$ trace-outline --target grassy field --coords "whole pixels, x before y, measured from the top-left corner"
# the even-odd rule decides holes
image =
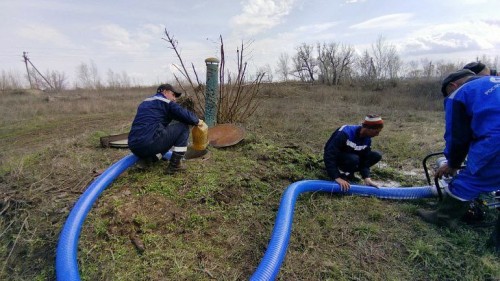
[[[145,171],[132,168],[125,172],[104,192],[89,214],[80,237],[78,261],[82,280],[248,280],[260,262],[268,244],[281,195],[289,184],[304,179],[326,179],[322,157],[323,147],[330,134],[341,124],[359,124],[366,113],[377,113],[383,115],[386,125],[380,136],[373,140],[373,148],[383,152],[383,161],[373,169],[373,179],[387,186],[418,186],[426,184],[421,162],[426,155],[443,149],[443,112],[438,83],[401,84],[394,88],[378,91],[310,85],[276,84],[265,85],[259,99],[262,104],[245,125],[246,139],[235,146],[220,149],[210,148],[210,159],[187,161],[187,173],[171,176],[164,175],[165,162],[160,162]],[[1,93],[0,100],[0,215],[0,280],[53,280],[56,247],[59,233],[70,210],[80,195],[100,172],[130,153],[127,149],[100,148],[100,136],[127,132],[139,103],[155,89],[139,89],[94,92],[76,91],[54,94]],[[465,224],[456,229],[440,228],[423,223],[416,215],[417,208],[433,206],[435,199],[403,201],[320,193],[300,195],[296,206],[292,233],[286,257],[278,276],[278,280],[500,280],[500,260],[487,242],[493,227],[473,227]]]

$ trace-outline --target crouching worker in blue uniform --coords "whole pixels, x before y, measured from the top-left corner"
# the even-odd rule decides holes
[[[190,129],[189,125],[202,126],[207,126],[204,121],[199,119],[195,114],[182,107],[176,103],[176,99],[182,95],[169,84],[162,84],[157,89],[157,94],[145,99],[138,107],[136,115],[131,127],[128,138],[128,145],[130,149],[143,163],[154,162],[160,159],[167,151],[172,150],[172,154],[166,172],[168,174],[172,174],[178,171],[186,169],[181,162],[187,150]]]
[[[418,214],[424,220],[430,223],[454,227],[458,221],[464,218],[470,202],[479,197],[480,193],[489,193],[500,190],[500,77],[492,76],[476,76],[473,72],[464,69],[451,74],[444,79],[442,85],[442,92],[445,99],[445,132],[444,137],[446,144],[444,152],[447,162],[436,171],[435,177],[440,178],[444,176],[452,177],[450,182],[445,188],[445,197],[436,211],[418,210]],[[461,166],[467,157],[465,168]]]
[[[381,117],[377,115],[367,115],[361,125],[344,125],[334,131],[324,147],[324,161],[327,173],[329,177],[338,183],[342,191],[347,191],[351,188],[349,181],[355,180],[354,172],[359,172],[364,180],[365,185],[380,187],[370,179],[370,167],[380,161],[382,157],[381,153],[371,150],[371,139],[379,135],[383,127],[383,121]]]

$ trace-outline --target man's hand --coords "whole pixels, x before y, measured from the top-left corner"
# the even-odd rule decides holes
[[[378,188],[381,186],[370,179],[372,178],[367,177],[369,178],[365,178],[364,181],[365,185],[370,186],[372,186]]]
[[[207,129],[208,126],[207,125],[203,120],[199,119],[199,121],[197,125],[201,130]]]
[[[339,184],[339,185],[341,189],[343,192],[347,192],[350,188],[350,186],[349,182],[339,177],[334,180]]]
[[[451,177],[455,175],[458,169],[453,168],[449,167],[447,163],[445,163],[437,170],[434,176],[436,177],[434,178],[440,178],[444,176],[449,177]]]

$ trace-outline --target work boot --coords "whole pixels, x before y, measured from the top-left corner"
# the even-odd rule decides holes
[[[484,220],[486,216],[486,212],[481,208],[481,202],[478,200],[470,202],[470,203],[468,208],[462,219],[463,219],[463,221],[470,225],[476,225],[480,223]]]
[[[139,159],[136,164],[136,168],[139,170],[145,170],[149,168],[153,163],[158,162],[162,155],[161,154],[157,154],[157,155],[146,157],[139,158]]]
[[[444,197],[442,202],[439,203],[437,210],[430,211],[421,209],[417,210],[417,215],[427,222],[433,224],[440,226],[446,226],[451,228],[455,228],[458,224],[459,220],[463,217],[468,207],[468,202],[463,202],[453,198],[449,196]]]
[[[182,152],[173,152],[170,158],[168,166],[166,170],[166,174],[172,175],[178,172],[186,170],[186,168],[184,164],[183,163],[182,158],[184,157],[184,153]]]
[[[439,226],[443,226],[452,227],[456,226],[457,222],[450,216],[446,214],[444,214],[438,210],[428,210],[420,209],[418,210],[417,211],[417,215],[422,218],[425,222]]]
[[[141,171],[144,170],[148,169],[151,165],[152,163],[150,158],[140,158],[136,163],[136,169],[141,170]]]

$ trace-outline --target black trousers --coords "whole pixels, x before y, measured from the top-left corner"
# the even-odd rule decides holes
[[[156,130],[154,142],[146,146],[136,147],[131,147],[130,150],[137,156],[141,158],[148,158],[160,153],[163,155],[173,147],[174,147],[173,152],[186,152],[190,133],[189,125],[179,122],[173,122],[165,127],[161,126]]]
[[[360,155],[353,153],[340,153],[337,157],[337,164],[340,170],[347,172],[352,175],[356,172],[360,172],[361,176],[365,178],[370,176],[370,167],[377,163],[381,160],[382,156],[380,152],[375,151],[371,151],[365,154]]]

